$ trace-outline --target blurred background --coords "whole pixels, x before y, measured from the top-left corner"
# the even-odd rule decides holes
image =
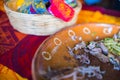
[[[86,0],[82,1],[84,2],[88,5],[94,5],[103,7],[107,9],[118,10],[119,12],[120,8],[120,0]]]

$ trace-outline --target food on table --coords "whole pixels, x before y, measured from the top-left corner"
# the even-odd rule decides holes
[[[40,72],[40,75],[46,80],[120,80],[120,32],[119,32],[112,37],[113,38],[108,37],[101,40],[97,40],[88,42],[83,41],[79,43],[78,43],[72,48],[68,46],[68,53],[75,61],[76,65],[67,67],[57,68],[55,69],[50,66],[48,67],[46,71],[42,72]],[[65,59],[65,60],[69,60],[68,59],[67,57],[63,59]],[[71,60],[70,58],[69,61]]]

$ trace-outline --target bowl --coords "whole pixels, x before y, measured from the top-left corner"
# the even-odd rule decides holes
[[[38,14],[28,14],[17,12],[15,8],[17,8],[16,5],[17,0],[13,1],[15,0],[10,0],[6,2],[5,2],[4,6],[5,10],[10,22],[14,29],[15,29],[20,32],[25,34],[38,35],[44,35],[44,36],[53,34],[63,28],[66,27],[70,26],[75,24],[77,20],[77,17],[81,9],[82,5],[79,1],[78,4],[78,6],[74,8],[75,13],[73,17],[70,21],[66,22],[49,14],[42,14],[44,15]]]
[[[77,44],[83,41],[87,42],[95,40],[93,41],[95,41],[103,39],[107,37],[111,37],[115,34],[120,30],[120,26],[115,25],[111,24],[97,23],[83,23],[85,24],[80,24],[76,25],[66,28],[65,28],[60,31],[49,37],[40,45],[35,54],[32,61],[32,72],[33,80],[47,80],[44,75],[48,73],[50,76],[49,71],[57,69],[59,69],[67,67],[74,67],[76,66],[76,62],[73,57],[73,56],[70,55],[68,49],[69,51],[71,47],[72,48]],[[112,78],[114,75],[115,74],[109,73],[113,75],[113,76],[107,75],[105,76],[109,76],[109,79],[106,80],[114,80],[116,79]],[[75,79],[69,78],[71,79],[65,79],[66,80],[77,80]],[[95,62],[97,60],[93,58],[92,60]],[[59,79],[47,79],[50,80],[57,80]],[[119,74],[116,75],[116,76],[120,76],[120,73],[119,71]],[[69,73],[69,68],[68,70],[67,68],[68,72],[65,73]],[[57,74],[54,70],[53,73]],[[92,80],[97,80],[95,79],[89,79]],[[99,65],[99,62],[96,64]],[[116,80],[119,80],[120,80],[120,78]],[[64,80],[64,79],[60,79],[60,80]],[[80,80],[84,80],[86,79],[82,79]],[[105,80],[104,78],[103,80]]]

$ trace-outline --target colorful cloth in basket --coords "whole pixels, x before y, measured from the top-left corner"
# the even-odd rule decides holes
[[[51,4],[49,8],[49,12],[53,15],[65,21],[69,21],[73,18],[74,14],[74,10],[63,1],[65,0],[51,0]]]
[[[18,0],[17,2],[18,12],[32,14],[50,14],[56,17],[57,18],[61,19],[65,21],[69,21],[73,18],[74,14],[74,9],[72,8],[77,6],[77,4],[76,0],[23,0],[25,1],[21,0],[23,1]]]

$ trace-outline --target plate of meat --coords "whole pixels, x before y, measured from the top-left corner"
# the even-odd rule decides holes
[[[120,80],[120,26],[111,24],[97,23],[83,23],[85,24],[80,24],[65,28],[51,36],[46,39],[39,47],[36,52],[32,61],[32,75],[34,80]]]

